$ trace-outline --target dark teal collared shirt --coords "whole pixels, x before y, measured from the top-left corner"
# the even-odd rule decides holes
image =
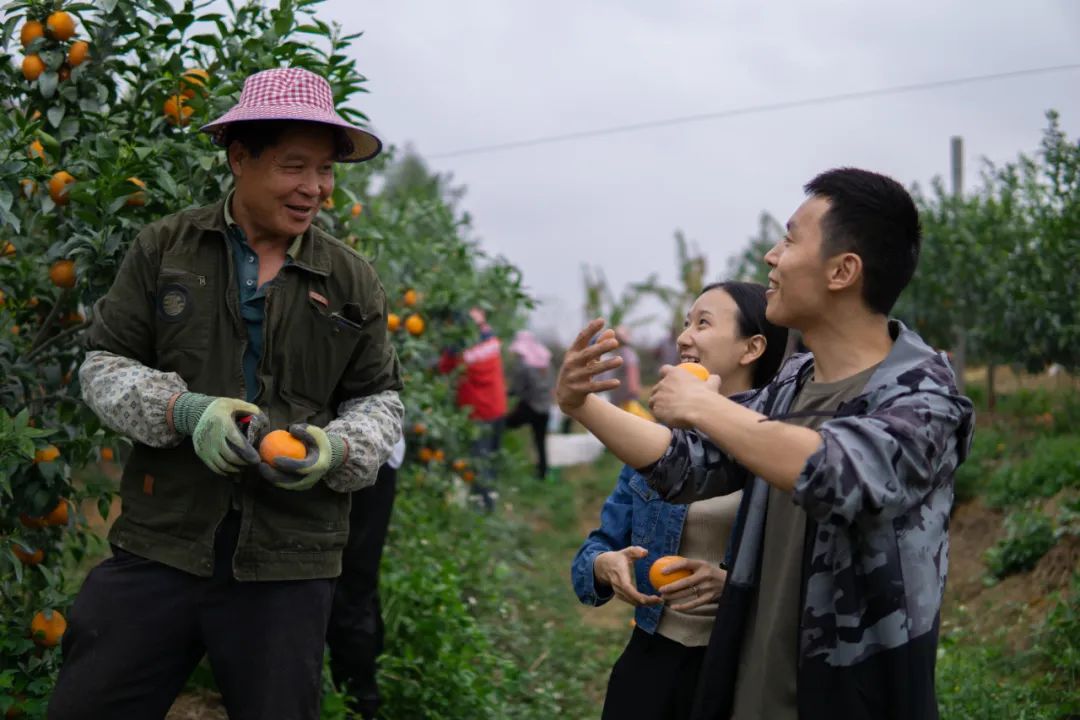
[[[266,287],[272,280],[262,286],[258,285],[259,261],[257,253],[249,246],[242,228],[235,222],[230,210],[233,195],[231,192],[224,205],[225,218],[228,229],[229,244],[232,251],[240,302],[240,311],[245,327],[248,341],[243,358],[243,369],[247,402],[254,402],[259,390],[257,376],[257,370],[263,351],[263,328],[265,316]],[[297,236],[287,252],[285,265],[291,265],[303,236]]]

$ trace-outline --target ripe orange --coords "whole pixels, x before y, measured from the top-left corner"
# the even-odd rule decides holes
[[[414,306],[418,301],[418,294],[414,289],[410,289],[405,292],[403,300],[405,306],[410,307]]]
[[[186,126],[190,121],[190,117],[193,112],[193,108],[185,104],[186,100],[182,95],[173,95],[166,100],[163,107],[163,112],[169,124],[174,125]]]
[[[100,454],[101,460],[107,462],[111,462],[114,458],[114,452],[110,447],[105,447],[100,450]]]
[[[462,480],[466,483],[472,483],[475,478],[475,473],[470,470],[466,470],[462,475]]]
[[[44,25],[40,22],[35,20],[27,20],[21,29],[20,34],[20,40],[23,47],[27,47],[30,43],[44,35],[45,29]]]
[[[13,325],[10,331],[13,335],[19,335],[21,329],[19,325]]]
[[[441,449],[436,449],[433,453],[433,460],[437,462],[443,462],[445,459],[445,452]]]
[[[21,67],[24,77],[27,81],[34,82],[45,70],[45,65],[41,58],[36,54],[26,55],[23,61]]]
[[[389,313],[387,317],[387,327],[388,331],[392,332],[396,332],[400,328],[401,324],[401,319],[397,314],[393,313]]]
[[[76,67],[82,64],[89,56],[89,43],[85,41],[76,41],[69,49],[67,58],[68,64],[72,67]]]
[[[423,320],[419,315],[413,314],[408,317],[405,322],[405,328],[412,336],[419,336],[424,332],[425,324]]]
[[[18,543],[12,543],[12,550],[16,557],[25,565],[32,566],[40,564],[44,558],[44,551],[41,549],[32,550]]]
[[[45,526],[45,519],[42,517],[37,517],[31,516],[26,513],[20,513],[19,519],[22,525],[30,529],[38,529]]]
[[[418,456],[421,462],[425,463],[429,463],[434,457],[434,452],[430,448],[424,447],[419,450]]]
[[[44,525],[49,526],[65,526],[69,524],[70,515],[69,512],[69,504],[67,500],[61,498],[56,507],[47,514],[44,518]]]
[[[34,460],[34,464],[53,462],[60,456],[60,450],[53,445],[48,445],[45,447],[40,449],[35,452]]]
[[[12,256],[16,254],[16,247],[10,242],[8,242],[4,245],[2,255],[5,256]]]
[[[67,259],[56,260],[49,270],[49,277],[51,282],[59,288],[68,289],[75,287],[77,280],[74,261]]]
[[[362,203],[357,202],[352,205],[350,212],[353,218],[359,217],[361,215],[363,208]]]
[[[468,465],[467,461],[463,459],[458,459],[453,462],[452,466],[453,470],[460,473],[466,469]]]
[[[51,609],[37,612],[31,621],[31,631],[35,643],[44,647],[55,647],[60,641],[66,629],[67,625],[65,618],[60,612]]]
[[[275,460],[280,457],[284,457],[296,459],[306,458],[307,450],[304,444],[285,430],[275,430],[266,435],[260,443],[259,452],[262,459],[272,466],[276,466]]]
[[[422,435],[426,433],[426,426],[421,423],[415,423],[413,427],[413,433],[417,435]]]
[[[40,140],[35,139],[30,145],[28,151],[30,158],[38,158],[44,161],[47,160],[43,146]]]
[[[75,179],[71,174],[64,170],[60,170],[51,177],[48,184],[50,196],[55,204],[60,205],[67,205],[70,199],[69,193],[67,190],[68,185],[74,183]]]
[[[701,364],[692,362],[683,362],[676,367],[680,368],[689,372],[701,380],[707,380],[710,374],[708,370]]]
[[[50,36],[54,39],[60,41],[65,41],[71,38],[75,33],[75,22],[73,17],[69,13],[62,11],[57,11],[48,16],[46,23],[46,28]]]
[[[209,73],[205,69],[197,68],[192,68],[184,72],[181,77],[181,84],[202,88],[204,88],[210,77]]]
[[[651,584],[658,589],[666,585],[689,576],[693,573],[686,569],[678,570],[669,574],[662,574],[662,571],[668,566],[676,562],[685,559],[680,556],[674,555],[662,557],[655,561],[649,570],[648,576]]]
[[[145,193],[141,190],[139,190],[129,195],[125,203],[126,206],[131,206],[140,207],[145,205],[146,199]],[[146,189],[146,183],[137,177],[127,177],[127,181],[142,189]]]

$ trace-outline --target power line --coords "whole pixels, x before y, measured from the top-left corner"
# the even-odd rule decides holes
[[[573,140],[632,132],[655,128],[797,108],[925,90],[934,89],[1080,69],[1080,63],[1064,65],[1035,68],[902,85],[809,98],[756,105],[718,111],[561,134],[473,147],[430,155],[428,159],[438,159],[480,154]]]

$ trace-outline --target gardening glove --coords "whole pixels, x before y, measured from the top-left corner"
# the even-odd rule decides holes
[[[259,462],[258,452],[238,425],[238,421],[246,416],[258,418],[257,425],[266,423],[258,406],[237,399],[220,397],[216,398],[196,393],[184,393],[176,399],[173,409],[173,424],[177,431],[192,437],[196,454],[214,472],[221,475],[239,472],[244,465],[252,465]]]
[[[277,487],[289,490],[307,490],[313,486],[328,473],[341,465],[347,456],[345,441],[340,437],[327,434],[322,428],[304,423],[291,425],[288,432],[304,444],[308,453],[304,459],[281,457],[275,458],[273,466],[265,462],[259,463],[259,471],[266,480]]]

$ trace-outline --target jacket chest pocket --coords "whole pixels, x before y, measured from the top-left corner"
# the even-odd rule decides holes
[[[650,543],[653,539],[658,521],[662,503],[658,494],[648,486],[640,475],[636,475],[628,482],[633,495],[633,516],[631,531],[631,539],[633,544],[640,545]]]
[[[206,348],[210,334],[210,321],[213,315],[212,309],[214,288],[206,275],[187,269],[164,265],[159,271],[155,292],[155,345],[160,358],[172,350],[196,350]]]
[[[329,407],[336,389],[362,339],[365,320],[357,305],[348,303],[335,312],[309,298],[293,311],[286,361],[288,366],[282,376],[282,384],[288,393],[308,402],[318,408]]]

